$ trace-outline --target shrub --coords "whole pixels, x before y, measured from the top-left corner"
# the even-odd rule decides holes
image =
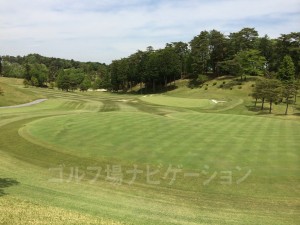
[[[218,88],[223,88],[225,86],[222,84],[218,86],[220,87]]]
[[[23,82],[24,87],[27,88],[28,88],[28,87],[30,84],[30,82],[26,79],[24,79]]]
[[[225,80],[224,82],[223,80],[223,84],[226,84]]]
[[[205,90],[208,90],[208,87],[205,87]]]
[[[251,87],[255,87],[255,84],[252,84]]]
[[[49,84],[49,88],[52,89],[54,89],[55,85],[55,83],[54,82],[50,82]]]
[[[233,90],[232,86],[231,88],[230,86],[230,90]]]
[[[217,82],[215,82],[214,81],[213,86],[217,85]]]
[[[4,93],[4,92],[0,86],[0,95],[3,95]]]
[[[199,82],[201,84],[206,83],[204,82],[208,81],[208,77],[205,75],[198,75],[197,82]]]
[[[238,89],[242,89],[242,86],[239,86]]]
[[[37,78],[35,77],[31,77],[31,81],[30,82],[32,86],[37,86],[35,87],[39,86],[39,83]]]

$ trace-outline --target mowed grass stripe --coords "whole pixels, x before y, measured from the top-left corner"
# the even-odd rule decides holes
[[[53,206],[79,213],[94,218],[108,218],[130,224],[283,224],[299,224],[299,155],[299,124],[296,117],[284,117],[291,120],[281,120],[282,116],[270,118],[268,114],[260,117],[199,113],[200,109],[192,109],[160,105],[147,104],[135,99],[139,96],[104,93],[66,93],[54,90],[47,90],[47,102],[32,107],[0,111],[3,116],[0,122],[0,177],[15,178],[20,184],[3,190],[9,196],[36,203],[40,206]],[[50,177],[48,168],[65,165],[64,177],[70,176],[70,167],[78,166],[80,170],[90,166],[102,166],[103,172],[99,181],[94,185],[87,183],[94,173],[88,173],[86,179],[79,183],[73,181],[60,184],[47,182]],[[121,165],[125,182],[133,177],[125,171],[133,169],[133,163],[145,172],[138,177],[135,184],[131,186],[125,184],[117,186],[105,181],[105,170],[107,165]],[[199,172],[200,177],[184,178],[182,174],[177,174],[174,184],[168,185],[173,175],[163,178],[170,164],[175,168],[179,165],[183,165],[183,172]],[[29,142],[18,135],[18,130],[23,136],[24,126],[33,126],[37,134],[32,137],[46,142]],[[159,174],[151,178],[161,181],[161,185],[150,185],[146,183],[146,167],[148,163],[152,171],[159,168]],[[233,176],[233,185],[220,185],[221,171],[231,171]],[[105,102],[112,102],[118,106],[117,111],[98,112]],[[244,176],[250,168],[252,174],[238,186],[235,182]],[[218,175],[207,186],[202,184],[216,171]],[[194,90],[195,98],[206,96],[211,99],[211,92],[197,94],[198,90]],[[231,113],[245,113],[244,106],[232,109]],[[237,95],[234,101],[227,99],[229,106],[237,101]],[[13,211],[13,205],[3,206]],[[223,105],[219,104],[217,108],[225,109]],[[56,220],[55,224],[65,224]],[[18,121],[24,117],[29,120]],[[40,129],[42,137],[38,137]],[[39,92],[45,91],[37,88]]]
[[[91,153],[95,155],[109,157],[111,156],[130,161],[133,160],[140,154],[145,155],[144,163],[155,163],[159,162],[181,164],[180,157],[186,157],[186,151],[200,156],[193,159],[193,163],[189,162],[189,166],[195,167],[199,164],[207,161],[216,164],[225,163],[224,165],[238,166],[237,164],[243,164],[250,163],[252,166],[258,164],[252,159],[260,155],[259,163],[265,160],[271,163],[278,155],[278,147],[284,147],[277,135],[282,135],[288,138],[290,134],[291,139],[283,143],[287,149],[299,144],[299,139],[294,144],[295,139],[290,132],[289,127],[298,126],[291,121],[268,119],[243,116],[234,116],[235,124],[223,130],[222,127],[232,123],[231,115],[219,115],[215,114],[217,121],[214,125],[211,120],[207,125],[205,122],[205,115],[199,115],[198,120],[192,115],[195,122],[188,121],[186,124],[181,120],[174,120],[167,117],[157,116],[151,116],[147,114],[117,113],[106,113],[105,115],[98,113],[83,116],[79,115],[72,116],[78,129],[69,129],[65,127],[68,122],[64,117],[59,118],[41,120],[36,123],[28,124],[28,130],[32,135],[47,141],[53,144],[64,146],[72,150],[72,154],[82,154]],[[249,140],[257,130],[251,130],[252,125],[255,129],[260,126],[259,135],[251,144]],[[146,157],[145,153],[151,151],[156,153],[156,157]],[[190,136],[184,133],[191,122],[195,125],[189,129]],[[245,155],[243,159],[250,158],[245,161],[239,162],[240,154]],[[286,129],[279,130],[283,123],[287,123]],[[89,135],[81,135],[82,130],[87,130]],[[57,130],[62,130],[66,133],[61,133],[54,135]],[[133,147],[140,150],[136,152],[131,150]],[[57,124],[57,126],[52,126],[49,124]],[[296,149],[289,149],[293,152]],[[64,126],[60,128],[60,123]],[[245,147],[245,143],[250,144]],[[276,138],[271,142],[269,140]],[[188,118],[187,114],[184,119]],[[205,153],[209,150],[209,154]]]
[[[95,187],[91,195],[81,190],[86,190],[86,188],[79,187],[76,184],[69,186],[62,185],[61,188],[66,188],[57,192],[53,189],[60,189],[57,185],[53,185],[51,190],[52,185],[46,182],[41,186],[45,186],[40,188],[37,181],[32,182],[38,186],[33,186],[31,180],[30,185],[26,185],[22,187],[16,187],[14,191],[22,196],[32,196],[30,197],[38,200],[40,203],[47,204],[51,203],[55,206],[63,207],[75,210],[88,211],[93,213],[108,215],[124,219],[125,222],[129,218],[140,218],[136,216],[137,208],[144,208],[141,218],[145,218],[148,222],[145,223],[153,224],[153,222],[158,222],[155,224],[168,224],[172,219],[170,218],[176,218],[177,224],[188,224],[189,219],[187,218],[186,213],[182,215],[182,218],[174,215],[170,216],[166,216],[170,213],[174,211],[175,207],[179,207],[178,212],[183,210],[182,205],[169,205],[169,209],[165,213],[161,213],[162,209],[166,209],[166,202],[159,207],[154,207],[148,200],[147,206],[145,201],[141,201],[138,206],[136,200],[132,199],[132,196],[125,197],[125,199],[120,198],[116,191],[112,191],[112,193],[115,197],[114,201],[111,196],[104,195],[108,198],[106,203],[103,197],[99,198],[96,193],[101,193],[98,186]],[[205,217],[199,213],[192,214],[199,216],[194,217],[194,221],[200,221],[204,219],[210,221],[215,221],[219,220],[214,213],[207,211]],[[31,151],[37,154],[37,147],[23,145],[27,151],[25,152]],[[53,156],[49,155],[47,157],[47,161],[53,163],[55,152]],[[116,203],[124,204],[128,202],[126,207],[120,205],[117,207]],[[67,161],[73,159],[62,157]],[[32,174],[25,174],[29,177],[33,177]],[[178,202],[173,195],[172,199],[176,202]],[[8,131],[12,128],[6,127],[7,132]],[[106,204],[109,204],[108,208],[104,208]],[[155,210],[149,214],[149,210]],[[13,133],[8,132],[8,136]],[[94,200],[89,198],[93,196]],[[114,212],[120,212],[116,215]],[[12,146],[7,150],[10,151]],[[18,151],[18,149],[14,149],[14,151]],[[25,156],[21,154],[19,157]],[[55,155],[59,159],[59,155]],[[153,198],[157,200],[161,198]],[[130,207],[138,207],[135,209]],[[41,174],[39,170],[37,173]],[[22,182],[23,178],[20,177]],[[66,194],[70,192],[70,195]],[[29,182],[29,180],[24,182]],[[45,152],[41,154],[47,153]],[[168,199],[165,195],[166,199]]]
[[[198,213],[194,214],[198,216],[193,219],[197,223],[210,223],[214,224],[215,223],[219,223],[220,219],[221,218],[234,217],[234,215],[238,215],[237,209],[232,208],[232,214],[230,213],[225,213],[226,211],[220,215],[220,213],[216,214],[215,212],[217,208],[215,207],[218,205],[211,205],[216,199],[218,199],[218,203],[219,205],[222,201],[222,208],[230,208],[230,202],[228,206],[226,202],[227,201],[220,200],[220,198],[224,198],[224,194],[218,195],[218,188],[214,187],[215,186],[210,186],[205,192],[211,193],[206,197],[202,195],[198,196],[199,200],[198,205],[199,205],[201,209]],[[26,146],[24,142],[21,146],[28,151],[29,150],[33,152],[33,155],[28,154],[26,151],[22,153],[22,148],[15,148],[12,143],[12,145],[4,146],[6,147],[10,146],[9,148],[5,149],[10,152],[13,150],[14,151],[18,151],[20,159],[25,156],[21,154],[26,154],[26,157],[30,157],[27,159],[30,159],[32,163],[39,165],[40,164],[36,162],[38,161],[32,160],[35,158],[34,155],[37,154],[36,147],[32,146]],[[62,205],[60,197],[59,200],[55,203],[53,203],[53,199],[51,204],[60,204],[61,207],[70,207],[74,209],[75,202],[85,202],[87,201],[83,201],[83,198],[74,198],[74,201],[69,202],[69,201],[65,202]],[[144,224],[153,224],[153,221],[158,222],[157,220],[152,218],[151,214],[151,212],[149,217],[149,210],[153,207],[153,209],[157,208],[153,205],[152,206],[148,206],[149,209],[144,212],[141,217],[144,218]],[[281,222],[280,216],[276,216],[273,214],[266,216],[267,214],[264,216],[262,215],[261,221],[273,221],[273,224],[284,224]],[[247,214],[242,214],[241,218],[243,218],[242,220],[236,217],[236,221],[231,221],[227,223],[230,224],[241,224],[241,220],[242,222],[243,220],[245,225],[245,218],[249,223],[250,224],[254,222],[252,221],[256,221],[250,216],[245,215]],[[57,158],[59,163],[66,162],[72,163],[72,158],[64,156],[62,157],[61,158],[60,153],[57,156]],[[48,163],[51,162],[55,165],[55,161],[53,161],[53,157],[49,156],[45,157],[45,152],[41,152],[40,156],[36,157],[41,159],[44,157],[46,158]],[[92,208],[88,208],[88,209],[97,211],[98,213],[103,210],[102,209],[101,205],[98,207],[96,207],[97,203],[95,204],[89,203],[87,202],[90,206]],[[113,204],[111,205],[112,211],[108,208],[107,210],[109,211],[109,215],[119,218],[119,216],[115,214],[113,210],[115,206]],[[45,196],[46,193],[43,191],[39,194],[41,195],[33,196],[32,194],[28,196],[34,197],[35,199],[39,199],[44,198],[41,196]],[[9,132],[9,127],[5,127],[6,135],[10,135],[8,136],[14,138],[14,143],[17,139]],[[115,202],[113,201],[118,201],[123,203],[123,204],[129,200],[127,198],[127,200],[116,198],[115,199],[111,198],[110,201]],[[167,218],[171,218],[169,217],[163,217],[160,215],[158,215],[157,218],[164,218],[165,220],[164,224],[173,223]],[[249,205],[254,204],[253,207],[256,208],[260,205],[262,206],[266,206],[266,204],[260,204],[253,202]],[[135,213],[130,214],[126,213],[125,214],[125,215],[131,219],[135,216]],[[82,191],[79,187],[79,192],[75,192],[77,195],[81,193],[86,196],[89,193],[82,193]],[[201,208],[201,205],[203,205],[203,199],[204,199],[207,198],[207,201],[204,208]],[[84,162],[83,158],[77,158],[78,162],[80,162],[80,166]],[[241,191],[245,189],[241,187],[237,190],[231,190],[234,191],[243,192]],[[242,204],[245,204],[244,200],[241,199],[239,205],[240,208]],[[19,127],[15,124],[12,124],[10,128]],[[283,203],[281,206],[276,206],[279,207],[284,207],[278,211],[283,210],[285,208]],[[195,199],[195,195],[191,193],[191,199]],[[182,220],[178,219],[176,220],[183,224],[184,224],[184,220],[180,221]],[[137,217],[135,217],[136,221],[140,221],[141,218]],[[51,200],[46,198],[45,202],[51,202]],[[119,114],[116,116],[120,117],[120,113],[109,113],[112,114]],[[232,194],[229,194],[228,197],[231,196],[230,198],[233,200],[233,198]],[[129,211],[134,212],[134,210],[129,208],[128,209]],[[94,194],[96,190],[89,192]],[[29,194],[28,193],[28,192],[24,192],[23,195]],[[83,210],[80,207],[75,210]],[[129,117],[131,116],[127,115],[126,119],[131,118]],[[258,215],[261,214],[257,212],[254,214]],[[257,177],[255,177],[254,181],[257,181]],[[231,188],[227,189],[226,188],[226,192],[231,189]],[[66,194],[66,199],[70,199]],[[174,203],[179,201],[174,199]],[[1,137],[6,138],[5,134]],[[212,200],[214,195],[215,196],[215,200]],[[170,209],[174,208],[172,204]],[[251,191],[247,193],[251,195]],[[143,200],[140,204],[144,204]],[[74,190],[72,187],[73,194],[74,194]],[[157,197],[152,198],[157,200]],[[162,117],[155,116],[155,117],[160,118]],[[186,194],[180,196],[186,196],[187,198]],[[186,201],[182,199],[181,197],[181,201]],[[260,211],[265,211],[262,209],[260,209]],[[292,205],[290,209],[294,208],[293,207]],[[199,189],[202,186],[198,186]],[[28,188],[31,190],[32,192],[32,188]],[[164,204],[162,207],[166,207]],[[175,218],[174,214],[172,218]],[[184,219],[187,221],[190,219]],[[49,183],[47,186],[48,186],[49,189]],[[223,191],[225,190],[222,187]],[[76,163],[72,165],[76,165]],[[192,209],[188,209],[186,210],[190,210]],[[131,221],[135,221],[134,219]],[[292,221],[292,219],[288,220]],[[10,143],[5,142],[8,144]],[[54,155],[57,154],[56,152]],[[63,159],[63,161],[60,160]],[[173,191],[172,194],[174,194]],[[246,212],[249,213],[249,211]],[[115,116],[117,115],[112,115]],[[99,193],[99,188],[98,191]],[[166,194],[165,192],[164,195]],[[141,222],[136,222],[139,223]]]

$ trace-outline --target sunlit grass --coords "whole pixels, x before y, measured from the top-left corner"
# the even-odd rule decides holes
[[[189,89],[184,86],[161,96],[160,104],[143,101],[142,96],[92,92],[82,94],[78,92],[67,93],[56,90],[33,88],[27,89],[36,96],[45,96],[49,100],[35,106],[15,109],[0,109],[0,178],[10,179],[17,182],[0,183],[0,224],[187,224],[299,224],[299,172],[300,121],[297,115],[287,117],[264,114],[254,116],[257,112],[247,112],[247,104],[254,104],[246,92],[252,87],[250,83],[244,85],[242,89],[223,90],[209,83],[209,90]],[[228,101],[213,108],[182,107],[182,98],[187,98],[187,105],[203,99],[212,99]],[[120,165],[124,176],[119,186],[107,178],[107,168]],[[133,178],[133,174],[127,172],[133,170],[135,164],[143,173],[139,173],[132,184],[127,183]],[[63,179],[61,183],[53,182],[52,178],[58,178],[57,168],[63,168]],[[101,167],[101,172],[95,183],[91,181],[96,175],[89,167]],[[151,180],[161,182],[156,185],[147,180],[147,168],[152,172],[158,170],[157,174],[151,176]],[[8,78],[5,84],[18,90],[24,88]],[[86,174],[81,180],[69,176],[78,167],[79,175]],[[172,173],[166,174],[169,168],[180,170],[172,184]],[[224,185],[227,173],[232,172],[232,182]],[[197,173],[197,177],[184,177],[184,173]],[[216,172],[216,176],[210,182],[209,179]],[[241,180],[249,172],[249,176]]]

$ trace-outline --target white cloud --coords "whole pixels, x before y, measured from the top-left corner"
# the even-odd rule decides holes
[[[274,38],[282,33],[287,33],[299,30],[300,12],[300,2],[296,0],[254,0],[250,1],[246,0],[146,0],[128,0],[124,1],[110,0],[32,0],[28,1],[18,0],[0,0],[0,54],[26,54],[34,52],[50,56],[72,58],[85,61],[90,60],[109,62],[113,59],[126,56],[138,49],[144,49],[151,44],[156,48],[164,46],[166,42],[179,41],[189,41],[202,30],[216,29],[226,33],[237,31],[244,27],[255,27],[262,35],[267,34]]]

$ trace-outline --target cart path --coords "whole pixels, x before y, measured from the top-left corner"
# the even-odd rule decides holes
[[[38,104],[47,100],[48,99],[37,99],[37,100],[27,103],[23,104],[10,106],[6,106],[0,107],[0,109],[11,108],[18,108],[30,106],[37,104]]]

